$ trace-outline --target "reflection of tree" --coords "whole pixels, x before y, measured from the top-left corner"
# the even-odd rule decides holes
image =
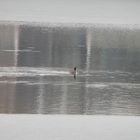
[[[15,56],[14,52],[9,52],[6,50],[14,50],[15,48],[15,42],[14,44],[15,39],[16,39],[14,35],[15,33],[15,28],[17,28],[13,25],[0,25],[0,66],[13,66],[15,63]]]
[[[40,114],[44,113],[43,109],[44,107],[44,98],[45,94],[44,96],[45,92],[44,87],[45,89],[44,84],[44,82],[43,77],[40,77],[38,81],[38,90],[37,103],[37,107],[36,111],[39,115]]]
[[[88,73],[90,69],[90,65],[91,51],[91,43],[92,35],[90,29],[87,29],[86,40],[86,47],[87,51],[86,58],[86,70]]]
[[[6,80],[12,81],[12,82],[16,81],[16,78],[10,78],[6,79],[3,79],[3,82],[1,85],[0,83],[0,113],[15,113],[15,98],[16,84],[13,84],[7,83],[8,84],[4,83],[5,81],[6,83]]]
[[[15,66],[17,66],[18,62],[18,57],[19,43],[19,37],[20,33],[19,29],[20,31],[20,26],[19,25],[15,25],[14,38],[15,36],[14,40],[14,44],[15,48],[14,47],[15,52],[14,56],[15,54],[15,61],[14,59],[15,63]]]
[[[18,43],[18,36],[19,36],[18,32],[19,26],[15,25],[0,25],[0,67],[4,66],[8,67],[9,66],[16,66],[17,57]],[[16,82],[17,78],[15,77],[5,77],[0,80],[4,82],[0,84],[0,93],[1,91],[0,98],[0,112],[3,113],[15,113],[16,111],[15,107],[16,93]],[[12,82],[14,83],[11,83]]]
[[[84,29],[80,28],[63,28],[55,27],[45,28],[25,26],[21,26],[20,32],[19,45],[21,50],[24,49],[30,49],[31,45],[34,49],[39,51],[39,53],[29,52],[31,53],[23,53],[19,55],[18,60],[19,58],[19,62],[18,64],[22,66],[26,65],[27,66],[39,66],[68,67],[73,67],[74,65],[83,66],[83,62],[85,61],[83,53],[85,52],[85,36],[86,38]]]

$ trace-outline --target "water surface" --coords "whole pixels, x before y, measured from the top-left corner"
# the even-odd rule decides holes
[[[65,114],[101,114],[110,115],[114,114],[121,115],[140,115],[140,50],[139,46],[140,42],[140,29],[124,28],[94,26],[90,27],[82,26],[78,27],[62,26],[59,27],[51,26],[17,25],[12,24],[10,25],[0,25],[0,102],[0,113],[16,113]],[[77,66],[78,72],[76,79],[70,73],[74,66]]]

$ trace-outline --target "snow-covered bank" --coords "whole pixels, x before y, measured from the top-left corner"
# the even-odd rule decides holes
[[[105,140],[139,140],[140,138],[140,117],[124,116],[90,116],[82,115],[84,116],[78,115],[6,115],[2,114],[1,116],[0,114],[0,139],[3,140],[45,140],[43,139],[52,140]]]

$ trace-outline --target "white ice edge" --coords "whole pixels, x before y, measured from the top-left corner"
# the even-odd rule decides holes
[[[13,115],[1,114],[0,117],[0,138],[3,140],[25,140],[29,139],[38,140],[45,140],[43,139],[52,140],[104,140],[139,140],[140,138],[140,117],[138,116],[99,116],[77,115],[24,115],[26,114],[18,115]]]
[[[70,74],[69,71],[60,70],[58,69],[59,70],[54,70],[51,68],[43,68],[27,67],[0,67],[0,77],[6,76],[7,77],[11,77],[15,76],[19,77],[24,76],[30,76],[28,77],[33,76],[38,76],[53,75],[68,75]]]

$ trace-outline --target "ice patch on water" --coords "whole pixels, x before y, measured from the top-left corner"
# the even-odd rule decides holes
[[[43,68],[27,67],[0,67],[0,77],[23,77],[27,76],[27,77],[42,76],[61,76],[68,75],[71,74],[67,71],[63,70],[58,69],[60,70],[55,69],[55,70],[52,68]]]
[[[117,86],[117,87],[130,89],[135,88],[140,88],[140,84],[138,83],[119,83],[115,82],[117,83],[109,83],[109,86]]]
[[[16,81],[4,80],[2,81],[0,81],[0,84],[28,84],[30,82],[28,81],[18,81],[14,80]]]
[[[140,88],[140,84],[138,83],[126,83],[112,82],[99,83],[101,82],[97,83],[91,83],[86,85],[87,88],[124,88],[129,89],[136,88]]]
[[[28,49],[25,49],[21,50],[0,50],[0,52],[40,52],[40,51]]]
[[[110,86],[108,84],[102,83],[94,83],[90,84],[87,84],[86,87],[91,88],[104,88]]]

